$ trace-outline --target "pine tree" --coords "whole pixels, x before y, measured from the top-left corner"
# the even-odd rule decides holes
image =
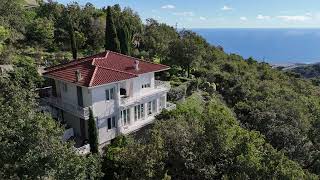
[[[121,52],[119,38],[118,40],[116,28],[114,22],[112,15],[112,11],[110,6],[108,6],[107,9],[106,23],[105,36],[105,48],[106,50],[110,50],[116,52]]]
[[[100,152],[98,150],[98,134],[96,124],[95,118],[94,120],[92,109],[90,107],[89,112],[88,129],[89,132],[88,133],[89,136],[90,150],[92,153],[96,153]]]
[[[119,37],[121,49],[121,53],[123,54],[130,55],[130,36],[127,26],[123,26],[125,27],[122,27],[119,33]]]
[[[66,16],[68,16],[69,28],[69,35],[70,39],[71,47],[73,58],[73,59],[77,59],[77,50],[76,39],[74,31],[73,23],[71,18],[69,14]]]

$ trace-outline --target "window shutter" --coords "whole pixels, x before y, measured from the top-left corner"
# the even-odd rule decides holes
[[[114,99],[114,88],[111,88],[110,91],[110,99]]]
[[[110,100],[110,98],[109,89],[105,91],[106,93],[106,100]]]

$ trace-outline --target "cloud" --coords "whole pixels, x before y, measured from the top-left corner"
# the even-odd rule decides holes
[[[285,21],[306,21],[311,19],[313,18],[309,15],[299,15],[295,16],[277,16],[277,18]]]
[[[170,4],[166,5],[164,5],[160,8],[165,9],[175,9],[175,6]]]
[[[173,15],[180,16],[194,16],[194,13],[190,11],[185,11],[187,12],[174,12]]]
[[[200,16],[199,19],[202,20],[207,20],[207,18],[202,16]]]
[[[309,13],[304,14],[307,16],[311,16],[309,17],[313,16],[313,14],[309,12]]]
[[[226,5],[222,7],[221,10],[225,11],[229,11],[234,9]]]
[[[247,21],[248,19],[249,18],[242,16],[244,17],[240,17],[240,20],[243,21]]]
[[[270,16],[266,16],[259,14],[256,18],[260,20],[269,20],[272,18]]]

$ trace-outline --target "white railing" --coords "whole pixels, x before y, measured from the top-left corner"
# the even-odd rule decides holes
[[[166,81],[155,80],[155,82],[154,80],[155,86],[154,84],[155,88],[163,88],[169,90],[171,87],[170,82]]]
[[[90,144],[87,144],[83,146],[78,148],[75,148],[75,151],[80,155],[85,155],[90,153]]]
[[[131,104],[137,103],[144,99],[148,98],[152,96],[154,96],[160,93],[162,93],[166,91],[169,91],[171,86],[170,87],[170,82],[155,80],[155,85],[154,89],[152,88],[149,89],[151,90],[145,91],[144,90],[143,94],[132,97],[122,97],[120,100],[120,106],[127,106]]]
[[[89,108],[87,107],[81,107],[77,105],[71,104],[67,102],[63,101],[59,98],[57,98],[52,96],[50,97],[45,97],[41,99],[46,102],[64,110],[77,116],[81,118],[87,119],[89,116]]]

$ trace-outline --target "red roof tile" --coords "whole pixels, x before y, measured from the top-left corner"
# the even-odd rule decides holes
[[[110,51],[108,51],[92,56],[72,61],[68,63],[48,68],[46,73],[44,73],[45,76],[62,80],[83,86],[90,87],[106,84],[119,81],[133,78],[145,73],[161,71],[169,69],[169,67],[161,64],[156,64],[131,57]],[[76,82],[76,77],[75,73],[78,69],[81,73],[82,79],[78,82]],[[134,69],[134,64],[138,59],[139,65],[139,70]]]

